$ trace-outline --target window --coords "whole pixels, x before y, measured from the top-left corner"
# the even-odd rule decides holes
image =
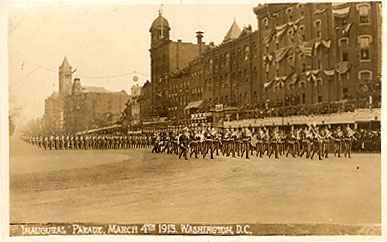
[[[339,80],[344,81],[344,80],[348,80],[349,78],[349,72],[345,72],[347,73],[343,73],[339,75]]]
[[[372,78],[372,72],[367,70],[362,70],[364,71],[360,71],[359,74],[359,80],[364,81],[370,81]]]
[[[370,10],[370,6],[367,4],[361,4],[363,5],[358,5],[359,17],[360,24],[366,24],[370,23],[370,13],[369,15]]]
[[[343,94],[343,98],[346,99],[348,98],[348,88],[343,88],[342,90]]]
[[[306,97],[305,93],[303,93],[301,98],[302,100],[302,104],[305,104],[306,102]]]
[[[321,103],[323,98],[321,97],[323,96],[318,96],[318,102]]]
[[[360,48],[360,60],[370,60],[370,47],[371,37],[369,36],[360,36],[359,40]]]
[[[349,39],[346,37],[342,38],[340,38],[339,41],[339,46],[343,48],[344,48],[348,47],[349,43]]]
[[[316,38],[321,38],[321,20],[319,19],[315,21],[314,20],[314,25],[316,33]]]
[[[348,61],[349,58],[348,53],[347,51],[343,51],[342,54],[342,59],[343,63],[344,61]]]
[[[276,60],[275,63],[276,71],[279,71],[280,65],[279,61]]]

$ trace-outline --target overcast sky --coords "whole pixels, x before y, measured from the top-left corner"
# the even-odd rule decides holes
[[[45,6],[13,7],[9,12],[9,69],[11,105],[23,108],[22,119],[27,119],[42,116],[44,109],[44,99],[53,92],[58,90],[58,68],[65,55],[73,67],[78,69],[74,77],[80,77],[82,85],[95,86],[102,86],[110,90],[126,90],[129,94],[133,74],[124,74],[136,71],[141,84],[150,77],[150,58],[149,54],[150,40],[149,28],[152,22],[158,15],[159,5],[122,5],[98,5],[57,7]],[[171,32],[170,36],[173,40],[180,39],[185,42],[195,42],[195,32],[200,29],[204,32],[204,41],[220,43],[235,18],[240,27],[250,24],[256,29],[257,23],[253,10],[254,5],[249,4],[237,5],[190,5],[182,4],[172,5],[164,4],[162,12],[164,17],[168,19],[171,27]]]

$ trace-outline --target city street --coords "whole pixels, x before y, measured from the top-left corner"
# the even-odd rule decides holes
[[[178,160],[175,155],[153,154],[148,150],[71,151],[43,151],[17,140],[11,140],[10,189],[11,223],[58,222],[131,223],[163,222],[176,223],[318,223],[341,224],[379,224],[381,220],[380,154],[354,154],[352,159],[330,157],[323,161],[302,159],[286,158],[278,160],[253,158],[249,160],[237,158],[227,158]]]

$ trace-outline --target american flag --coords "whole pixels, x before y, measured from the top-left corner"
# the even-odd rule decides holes
[[[302,51],[305,56],[312,56],[313,54],[313,43],[305,42],[299,46],[300,50]]]

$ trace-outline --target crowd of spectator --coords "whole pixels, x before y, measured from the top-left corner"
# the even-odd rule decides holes
[[[239,115],[239,119],[259,118],[276,117],[301,116],[299,115],[320,115],[333,113],[348,112],[352,112],[356,109],[363,108],[370,108],[369,100],[347,100],[336,102],[323,103],[309,104],[304,104],[283,106],[271,107],[267,104],[262,107],[243,107]],[[380,108],[380,102],[374,102],[371,106],[371,108]]]

